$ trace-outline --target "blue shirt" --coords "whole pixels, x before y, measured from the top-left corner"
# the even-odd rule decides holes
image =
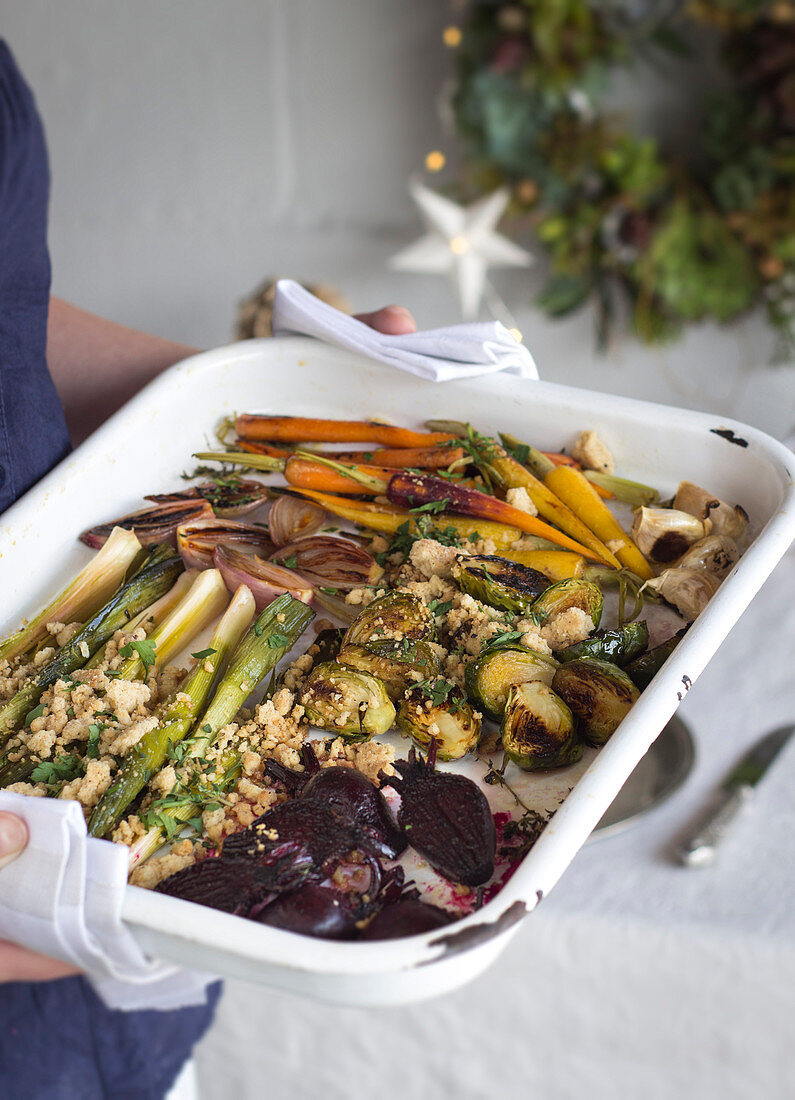
[[[50,267],[46,234],[49,175],[43,131],[32,96],[6,44],[0,39],[0,513],[69,452],[69,440],[62,408],[46,365],[46,331],[50,283]],[[197,1040],[209,1026],[221,986],[209,989],[207,1006],[168,1012],[124,1012],[108,1010],[81,977],[50,982],[0,984],[0,1099],[17,1100],[159,1100],[165,1095]]]

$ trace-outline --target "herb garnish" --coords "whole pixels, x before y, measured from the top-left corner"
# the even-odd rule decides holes
[[[192,657],[198,660],[204,659],[216,654],[217,650],[210,647],[191,654]]]
[[[119,650],[120,656],[130,658],[135,652],[147,671],[156,664],[156,644],[149,640],[141,640],[139,641],[132,641],[128,643]]]

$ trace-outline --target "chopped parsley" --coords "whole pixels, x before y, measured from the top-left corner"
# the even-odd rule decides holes
[[[449,507],[451,502],[449,497],[438,500],[430,501],[410,509],[412,514],[432,513],[437,514],[446,511]]]
[[[281,564],[285,567],[289,569],[295,569],[297,562],[297,558],[296,554],[293,554],[281,560]]]
[[[87,758],[94,759],[100,758],[99,743],[101,731],[106,728],[104,724],[100,725],[93,723],[88,728],[89,735],[85,754]]]
[[[72,780],[82,773],[82,762],[79,756],[75,754],[62,754],[51,760],[41,761],[33,770],[31,774],[32,783],[43,783],[49,786],[55,786]]]
[[[210,647],[191,654],[192,657],[198,660],[204,659],[216,654],[217,650]]]
[[[26,716],[24,722],[25,727],[28,727],[36,719],[42,716],[44,711],[44,704],[41,703],[29,711]]]
[[[131,658],[134,652],[143,664],[146,670],[154,666],[156,662],[156,645],[152,641],[146,640],[132,641],[122,647],[119,651],[121,657]]]

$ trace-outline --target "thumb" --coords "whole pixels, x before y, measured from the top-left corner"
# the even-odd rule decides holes
[[[28,833],[25,823],[18,817],[6,812],[0,812],[0,869],[19,856],[27,845],[28,839]]]

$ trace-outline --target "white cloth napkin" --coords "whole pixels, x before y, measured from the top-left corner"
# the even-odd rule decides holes
[[[211,978],[168,963],[147,959],[120,918],[127,880],[128,852],[124,846],[88,837],[82,810],[76,801],[33,798],[0,790],[0,809],[15,814],[26,822],[30,841],[21,856],[0,870],[0,938],[66,961],[82,969],[109,1008],[128,1010],[143,1009],[171,1009],[204,1003],[206,987]]]
[[[471,323],[401,335],[385,335],[318,299],[293,280],[283,279],[277,282],[274,300],[272,326],[274,335],[297,334],[312,336],[354,352],[358,352],[425,379],[439,382],[493,373],[505,370],[530,379],[538,379],[536,365],[528,349],[514,338],[506,327],[499,322]]]

